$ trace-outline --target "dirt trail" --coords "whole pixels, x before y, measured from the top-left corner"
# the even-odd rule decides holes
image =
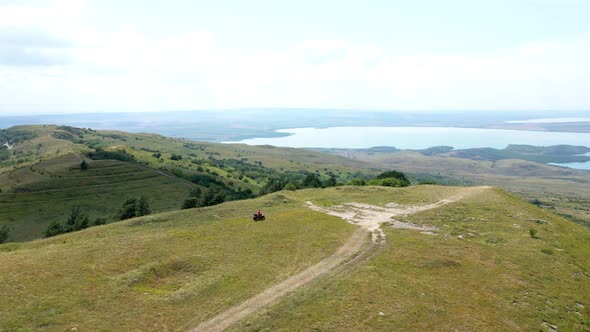
[[[407,223],[392,219],[398,216],[403,216],[437,208],[457,201],[468,197],[492,187],[483,186],[481,187],[470,187],[462,189],[458,194],[428,205],[405,206],[394,203],[390,203],[385,207],[353,202],[340,205],[333,206],[329,208],[323,208],[315,205],[309,201],[305,202],[310,209],[339,217],[350,223],[357,225],[371,232],[374,243],[379,237],[384,238],[386,234],[380,229],[382,223],[389,223],[392,227],[400,229],[414,229],[429,233],[438,230],[434,227]]]
[[[336,253],[321,261],[317,264],[267,289],[261,293],[229,309],[217,316],[209,320],[202,323],[190,331],[222,331],[244,318],[252,314],[261,308],[290,293],[320,276],[353,259],[355,255],[361,252],[366,241],[367,232],[363,229],[359,227],[352,236]]]
[[[351,237],[337,252],[313,266],[269,288],[249,299],[200,324],[190,331],[194,332],[205,331],[222,331],[259,310],[265,306],[289,294],[320,276],[354,261],[373,245],[379,242],[384,243],[386,234],[380,229],[381,223],[390,222],[394,228],[409,228],[427,231],[436,230],[432,227],[415,225],[392,220],[392,217],[411,214],[440,207],[468,197],[491,187],[471,187],[463,189],[460,193],[432,204],[417,206],[401,206],[393,203],[394,207],[382,207],[359,203],[348,203],[328,208],[321,208],[308,201],[306,203],[307,207],[313,210],[339,217],[350,223],[360,226]],[[367,231],[372,234],[372,243],[365,247]]]

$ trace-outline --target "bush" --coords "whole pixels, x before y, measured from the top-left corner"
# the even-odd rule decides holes
[[[200,199],[196,197],[190,197],[184,201],[181,207],[183,209],[187,209],[199,207]]]
[[[97,160],[111,160],[111,159],[115,160],[131,162],[136,162],[135,158],[130,154],[123,150],[107,151],[101,148],[97,148],[94,152],[88,152],[87,155],[90,159]]]
[[[0,244],[4,243],[8,238],[9,233],[9,229],[7,225],[2,225],[4,226],[0,227]]]
[[[88,165],[86,161],[84,159],[80,164],[80,170],[86,170],[88,169]]]
[[[389,171],[381,174],[374,179],[368,182],[370,185],[374,185],[394,187],[406,187],[410,185],[410,181],[409,181],[404,173],[396,171]]]
[[[322,187],[322,184],[318,174],[314,173],[309,173],[305,178],[302,183],[304,187],[311,188],[317,188]]]
[[[537,230],[533,228],[531,228],[529,229],[529,233],[531,237],[531,238],[535,239],[539,239],[539,237],[535,234],[537,234]]]
[[[366,180],[362,179],[354,178],[356,179],[351,180],[348,184],[348,185],[359,186],[365,186],[367,184]]]
[[[46,237],[50,237],[64,233],[65,233],[64,229],[61,223],[57,221],[53,221],[47,228],[44,232],[44,236]]]
[[[137,212],[137,216],[143,216],[148,215],[152,212],[151,211],[148,200],[147,199],[145,196],[140,196],[139,200],[138,201]]]
[[[297,187],[291,182],[290,182],[286,184],[284,188],[285,190],[289,190],[293,191],[297,189]]]
[[[99,217],[95,219],[93,224],[94,226],[105,225],[106,223],[106,218],[102,217]]]
[[[141,196],[138,198],[129,198],[124,202],[122,206],[117,213],[116,218],[119,220],[123,220],[141,216],[148,215],[152,212],[149,206],[149,203],[146,197]]]

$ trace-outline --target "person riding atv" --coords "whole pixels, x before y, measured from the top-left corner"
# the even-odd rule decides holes
[[[258,212],[253,214],[253,220],[256,221],[265,220],[265,216],[262,214],[260,210],[258,210]]]

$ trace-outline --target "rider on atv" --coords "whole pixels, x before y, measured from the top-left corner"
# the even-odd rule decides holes
[[[259,209],[257,213],[254,213],[253,217],[254,221],[263,220],[265,219],[264,215],[262,214],[260,210]]]

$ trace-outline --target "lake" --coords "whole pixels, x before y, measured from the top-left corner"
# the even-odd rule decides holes
[[[402,149],[423,149],[435,146],[445,145],[460,149],[488,147],[502,149],[511,144],[519,144],[539,146],[566,145],[583,146],[590,147],[590,133],[575,133],[507,130],[491,129],[442,127],[331,127],[327,128],[298,128],[277,130],[277,132],[290,134],[287,137],[256,138],[224,143],[242,143],[252,145],[271,145],[284,147],[307,148],[368,148],[378,146],[390,146]],[[572,163],[552,164],[554,165],[579,169],[590,170],[590,162],[583,163]]]
[[[251,145],[271,145],[283,147],[308,148],[368,148],[378,146],[390,146],[402,149],[423,149],[435,146],[445,145],[460,149],[488,147],[500,149],[504,148],[510,144],[521,144],[539,146],[549,146],[562,144],[580,146],[590,146],[590,133],[545,132],[491,129],[443,127],[331,127],[327,128],[298,128],[277,130],[277,132],[291,134],[284,137],[256,138],[224,143],[243,143]]]

